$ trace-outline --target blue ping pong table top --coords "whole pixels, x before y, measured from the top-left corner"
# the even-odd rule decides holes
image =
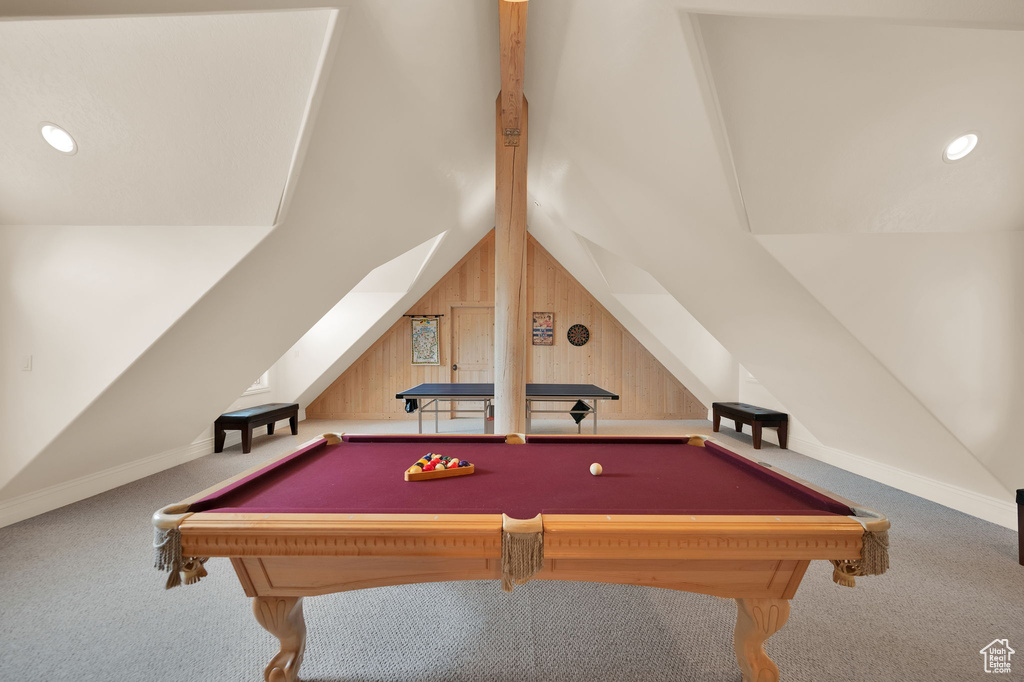
[[[424,383],[396,394],[396,399],[419,398],[494,398],[494,383]],[[526,398],[582,398],[620,400],[618,395],[591,384],[557,384],[527,383],[526,388]]]

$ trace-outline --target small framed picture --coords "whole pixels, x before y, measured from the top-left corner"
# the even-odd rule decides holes
[[[436,317],[412,317],[411,321],[412,335],[412,365],[440,365],[439,340],[438,329],[440,320]]]
[[[534,312],[533,315],[532,341],[533,345],[550,346],[554,344],[554,312]]]

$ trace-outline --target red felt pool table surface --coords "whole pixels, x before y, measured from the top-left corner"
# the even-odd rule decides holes
[[[850,507],[710,442],[700,447],[687,443],[689,438],[529,437],[525,445],[506,444],[503,437],[343,436],[340,444],[320,440],[192,504],[190,511],[269,513],[429,513],[502,514],[525,520],[541,514],[802,515],[852,515]],[[428,453],[457,457],[475,464],[474,475],[415,482],[403,481],[404,470]],[[594,477],[588,469],[595,462],[602,464],[604,475]]]

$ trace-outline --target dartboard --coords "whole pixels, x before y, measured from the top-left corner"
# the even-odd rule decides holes
[[[579,324],[575,324],[568,328],[567,335],[568,341],[575,346],[583,346],[589,341],[590,333],[586,326]]]

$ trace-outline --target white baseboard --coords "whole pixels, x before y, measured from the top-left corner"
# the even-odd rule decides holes
[[[1012,529],[1017,529],[1017,506],[1012,499],[1003,500],[955,486],[834,448],[791,436],[788,440],[790,448],[798,452],[840,468],[982,519]]]
[[[0,528],[110,490],[117,487],[212,453],[214,443],[212,437],[199,439],[187,446],[177,448],[42,489],[0,502]],[[230,445],[240,441],[240,433],[231,432],[225,445]]]

